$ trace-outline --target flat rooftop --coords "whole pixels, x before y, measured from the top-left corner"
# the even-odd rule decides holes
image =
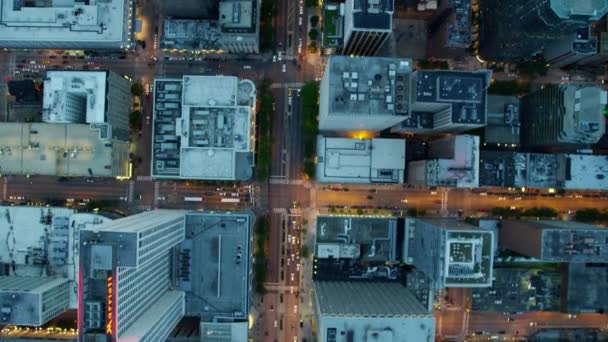
[[[516,96],[493,95],[488,95],[487,104],[487,123],[485,127],[485,142],[492,144],[514,144],[519,145],[520,141],[520,127],[521,125],[519,109],[519,100]]]
[[[414,73],[415,87],[415,93],[413,97],[415,102],[412,106],[412,111],[436,111],[446,108],[451,109],[452,123],[465,124],[484,124],[486,121],[487,103],[487,88],[489,84],[491,72],[487,71],[470,72],[458,71],[432,70],[419,70]]]
[[[105,116],[106,104],[106,84],[107,72],[103,71],[47,71],[44,81],[43,110],[43,121],[46,122],[102,123],[106,122]],[[67,107],[72,107],[75,102],[79,102],[85,110],[86,114],[86,120],[79,122],[73,121],[66,117]],[[76,109],[70,108],[70,112]]]
[[[608,309],[608,296],[605,295],[608,293],[608,268],[606,264],[582,263],[567,263],[568,275],[568,283],[566,305],[567,312],[573,313],[596,312],[606,312]]]
[[[453,16],[447,27],[447,44],[449,47],[466,48],[470,46],[472,41],[472,35],[471,30],[472,26],[471,13],[471,0],[449,0],[448,2],[452,9]]]
[[[512,312],[543,311],[560,311],[561,301],[562,275],[560,270],[550,269],[522,268],[506,268],[494,267],[494,280],[491,287],[485,288],[474,288],[472,291],[472,310],[477,311]]]
[[[322,341],[337,341],[339,336],[348,336],[354,341],[374,341],[393,342],[410,340],[430,342],[435,340],[435,319],[418,301],[410,291],[402,285],[394,282],[348,282],[334,281],[330,282],[316,281],[314,284],[315,304],[320,315],[317,319],[317,327],[324,330],[318,332],[322,337]]]
[[[515,187],[515,182],[516,172],[521,169],[520,164],[515,163],[514,160],[516,153],[507,151],[496,151],[484,150],[480,152],[479,181],[479,185],[483,187],[487,186],[506,187]]]
[[[258,5],[259,0],[222,0],[219,5],[219,24],[223,32],[230,33],[254,33],[257,31]]]
[[[318,135],[317,140],[317,182],[330,183],[404,183],[406,141],[402,139],[365,139],[331,138]]]
[[[250,277],[252,258],[251,241],[253,215],[245,213],[216,213],[192,212],[186,216],[186,240],[180,244],[180,252],[188,254],[190,262],[189,271],[180,275],[179,288],[186,292],[186,315],[193,316],[199,316],[204,321],[211,321],[215,319],[242,320],[248,316],[251,281]]]
[[[326,70],[329,74],[329,81],[328,94],[330,115],[350,114],[355,115],[405,115],[408,109],[407,97],[409,75],[412,71],[412,60],[404,59],[373,57],[361,57],[339,56],[332,55],[329,60]]]
[[[76,281],[78,274],[78,253],[73,237],[78,236],[77,232],[81,229],[110,220],[102,216],[82,213],[76,213],[73,209],[49,207],[17,206],[0,206],[0,239],[10,242],[0,249],[0,263],[7,264],[15,263],[16,267],[15,273],[20,276],[39,276],[45,272],[50,276],[70,279],[70,308],[77,308],[77,292]],[[44,253],[44,242],[47,238],[49,242],[48,253]]]
[[[236,180],[248,180],[252,175],[255,115],[254,111],[256,95],[254,82],[229,76],[185,76],[181,79],[155,79],[154,102],[152,177],[161,178]]]
[[[591,18],[591,20],[598,20],[608,12],[608,1],[602,0],[579,0],[575,1],[563,0],[550,0],[550,8],[555,12],[555,14],[562,18],[569,18],[573,16],[587,16]]]
[[[331,3],[325,2],[323,6],[323,16],[322,45],[325,48],[336,48],[342,46],[344,35],[344,17],[340,13],[340,3]]]
[[[66,47],[84,43],[88,46],[95,45],[101,48],[127,48],[129,44],[128,39],[131,35],[131,20],[129,8],[130,1],[123,0],[89,1],[44,1],[28,2],[13,0],[0,0],[0,45],[9,47],[16,46],[23,46],[24,42],[32,47],[57,48]],[[49,3],[45,7],[43,3]]]
[[[392,18],[394,10],[394,0],[353,0],[353,20],[352,18],[353,26],[357,29],[364,29],[378,31],[384,30],[388,31],[392,31]]]
[[[608,262],[608,230],[577,222],[555,221],[537,221],[539,225],[533,225],[532,228],[542,229],[541,256],[542,260],[560,262]]]
[[[92,125],[84,124],[32,123],[3,123],[0,127],[0,171],[5,174],[17,174],[67,176],[99,176],[106,177],[129,176],[129,143],[125,141],[105,139],[100,138],[101,131]]]
[[[160,47],[164,49],[181,49],[198,50],[202,49],[211,50],[219,50],[222,48],[221,39],[221,31],[216,21],[190,19],[165,19],[163,22],[163,30],[160,41]]]
[[[561,92],[563,92],[562,99],[563,122],[561,126],[560,141],[575,143],[596,143],[605,134],[605,117],[601,114],[608,102],[608,92],[599,86],[584,84],[571,84],[567,83],[559,86]]]
[[[570,154],[565,154],[565,173],[563,189],[602,190],[608,190],[608,156],[604,155],[592,155]]]

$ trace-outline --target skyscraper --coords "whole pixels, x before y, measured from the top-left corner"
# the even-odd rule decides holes
[[[394,0],[347,0],[345,4],[344,25],[344,44],[343,55],[368,56],[372,56],[376,54],[391,34],[394,9]]]
[[[185,211],[156,210],[120,219],[80,231],[80,249],[78,315],[79,341],[99,341],[100,338],[113,341],[163,341],[179,321],[185,312],[184,292],[174,290],[176,273],[175,269],[176,247],[185,237]]]
[[[575,84],[566,84],[548,85],[541,89],[525,96],[521,99],[520,111],[522,123],[521,132],[522,145],[529,147],[550,146],[560,145],[565,146],[575,146],[596,143],[605,132],[604,118],[602,112],[607,103],[607,92],[600,87],[595,85]]]

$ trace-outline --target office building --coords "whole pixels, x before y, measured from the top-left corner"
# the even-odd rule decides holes
[[[543,56],[546,62],[553,67],[560,68],[574,64],[598,53],[598,42],[596,37],[591,36],[589,27],[582,27],[572,34],[562,39],[551,42],[543,52]]]
[[[484,128],[484,142],[491,145],[495,144],[498,146],[508,146],[515,147],[520,144],[520,131],[521,125],[519,109],[519,100],[516,96],[498,95],[488,95],[488,105],[486,125]]]
[[[26,123],[3,123],[0,127],[0,169],[3,174],[31,175],[70,176],[88,177],[92,176],[109,177],[130,177],[129,158],[129,142],[125,140],[107,138],[107,125],[98,126],[94,124]]]
[[[391,342],[406,341],[429,342],[435,341],[435,320],[432,314],[424,308],[406,287],[395,282],[376,282],[314,281],[314,304],[317,326],[317,341],[324,342],[351,341],[376,341]]]
[[[530,59],[535,55],[540,54],[554,42],[563,41],[565,37],[569,36],[599,20],[608,12],[608,0],[593,1],[589,0],[572,1],[518,0],[507,1],[499,0],[482,0],[479,4],[480,29],[479,34],[480,46],[479,50],[482,58],[491,61],[507,61],[516,62]],[[530,32],[543,32],[532,36]]]
[[[490,230],[483,230],[454,219],[425,219],[405,218],[405,236],[403,248],[403,261],[415,267],[426,274],[434,283],[437,290],[447,287],[488,287],[492,285],[492,269],[494,253],[493,249],[494,233]]]
[[[574,314],[579,313],[606,313],[608,309],[608,266],[606,263],[579,263],[567,263],[567,281],[566,298],[561,302],[564,304],[562,311]]]
[[[394,0],[346,0],[344,7],[344,46],[342,54],[349,56],[372,56],[376,54],[386,41],[392,32],[393,25]]]
[[[439,139],[429,143],[428,160],[412,161],[408,163],[408,176],[407,183],[411,185],[426,187],[438,186],[443,187],[470,188],[474,188],[479,186],[479,137],[470,135],[455,135]]]
[[[317,162],[316,181],[323,183],[393,183],[400,184],[404,183],[405,163],[405,154],[406,144],[404,139],[382,139],[378,138],[370,139],[331,138],[317,135]]]
[[[40,277],[18,276],[0,276],[0,302],[2,306],[0,313],[0,324],[8,324],[32,326],[41,326],[66,310],[69,306],[70,300],[68,278]]]
[[[253,152],[255,148],[255,115],[256,89],[254,83],[249,80],[243,80],[230,76],[185,76],[175,79],[156,79],[154,85],[153,136],[151,175],[156,178],[175,179],[246,180],[252,177],[254,161]]]
[[[218,11],[218,0],[214,0],[210,1],[206,0],[156,0],[160,6],[160,10],[164,17],[189,19],[208,18]]]
[[[90,228],[80,230],[79,246],[80,250],[79,263],[78,316],[79,340],[91,340],[111,336],[112,340],[125,341],[164,341],[185,313],[185,296],[183,291],[174,290],[176,281],[176,248],[185,238],[186,213],[181,211],[157,210],[126,217]]]
[[[48,123],[67,123],[90,124],[93,128],[100,129],[100,137],[107,139],[113,139],[128,140],[129,120],[129,115],[132,104],[132,96],[130,90],[131,85],[129,80],[111,71],[47,71],[44,81],[42,120]]]
[[[332,2],[324,2],[323,5],[322,26],[321,39],[321,47],[324,54],[332,55],[343,47],[344,35],[344,3]]]
[[[529,147],[558,146],[583,146],[596,143],[605,133],[605,119],[602,112],[607,103],[607,92],[599,86],[569,83],[567,84],[547,85],[543,88],[523,97],[520,104],[520,110],[522,121],[521,130],[522,145]]]
[[[396,218],[373,216],[317,216],[317,229],[315,251],[315,273],[313,277],[316,280],[352,280],[397,279],[400,271],[398,265],[400,256],[398,238],[398,233],[403,230],[403,221]]]
[[[226,53],[243,54],[259,52],[259,25],[261,0],[223,0],[221,1],[208,1],[207,4],[214,4],[215,8],[211,12],[220,14],[197,15],[202,11],[206,13],[210,10],[203,5],[194,4],[199,7],[186,15],[180,15],[174,18],[163,20],[163,30],[160,41],[160,47],[166,51],[173,52],[180,50],[196,53]],[[172,1],[167,1],[168,7],[173,8],[170,12],[174,10],[182,12],[181,3],[176,4]]]
[[[449,0],[440,2],[440,7],[436,8],[437,2],[430,2],[431,7],[427,1],[424,10],[436,10],[429,22],[429,47],[430,55],[435,57],[452,58],[463,56],[471,45],[472,41],[472,21],[471,0]]]
[[[323,131],[352,131],[356,130],[375,131],[380,131],[392,126],[404,120],[408,110],[408,83],[409,75],[412,71],[412,61],[406,59],[335,56],[330,56],[323,75],[320,86],[319,129]]]
[[[491,71],[485,70],[471,72],[436,70],[416,70],[411,76],[408,88],[408,111],[403,120],[394,126],[391,131],[398,133],[420,133],[461,132],[481,127],[486,124],[487,102],[487,89],[490,83]]]
[[[248,322],[244,321],[245,322],[200,322],[200,328],[201,342],[233,342],[248,341]]]
[[[480,186],[489,186],[525,188],[546,189],[582,190],[608,190],[608,183],[604,180],[608,179],[608,158],[603,155],[563,154],[520,153],[501,151],[482,151],[480,159]]]
[[[501,248],[511,250],[520,254],[548,262],[606,262],[608,258],[608,231],[591,225],[572,221],[516,220],[502,220],[499,243]]]
[[[9,48],[32,49],[71,49],[75,50],[90,49],[110,49],[115,50],[131,48],[134,41],[134,0],[77,1],[32,1],[0,0],[0,47]]]

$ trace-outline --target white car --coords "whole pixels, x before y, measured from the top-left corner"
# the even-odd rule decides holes
[[[277,56],[275,55],[273,55],[273,57],[272,61],[275,62],[277,61]]]
[[[291,281],[295,281],[294,273],[291,273],[290,276]]]
[[[285,73],[286,71],[286,64],[283,64],[282,67],[282,72]]]
[[[249,65],[244,65],[244,69],[246,70],[250,70],[251,68],[251,66]]]
[[[303,22],[303,20],[301,16],[300,16],[298,20],[299,27],[300,26],[302,26]]]

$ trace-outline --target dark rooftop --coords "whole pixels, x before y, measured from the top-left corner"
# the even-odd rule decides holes
[[[392,30],[392,16],[394,9],[394,0],[354,0],[354,8],[353,19],[354,27],[359,28],[375,29]]]

